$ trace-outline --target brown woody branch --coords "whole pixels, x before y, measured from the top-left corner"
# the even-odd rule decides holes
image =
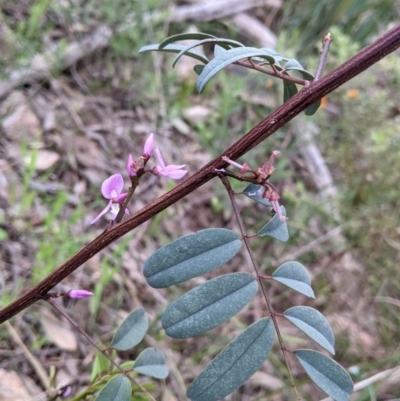
[[[0,323],[4,322],[40,299],[55,286],[93,256],[117,239],[121,237],[160,212],[178,201],[216,176],[215,170],[224,168],[228,165],[222,160],[223,155],[235,160],[246,153],[267,138],[309,106],[362,72],[387,55],[400,47],[400,23],[351,59],[322,79],[305,87],[289,100],[257,125],[228,149],[201,169],[195,174],[169,192],[154,201],[123,222],[109,228],[41,282],[7,307],[0,311]]]

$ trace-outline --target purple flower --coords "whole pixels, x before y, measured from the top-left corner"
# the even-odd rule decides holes
[[[152,153],[154,140],[153,137],[154,136],[152,132],[145,143],[143,152],[142,156],[147,160],[150,158]]]
[[[189,171],[185,170],[181,169],[186,166],[184,165],[171,165],[165,166],[165,164],[158,147],[155,150],[155,152],[159,163],[160,164],[155,167],[152,170],[155,175],[162,175],[168,177],[172,179],[180,179]]]
[[[79,289],[80,290],[71,290],[63,295],[72,299],[83,299],[89,297],[93,295],[93,293],[88,291]]]
[[[95,223],[105,214],[111,209],[111,213],[114,214],[114,220],[118,213],[120,208],[127,196],[127,193],[121,194],[123,188],[124,182],[123,178],[121,174],[114,174],[103,182],[101,189],[102,194],[105,198],[110,200],[106,207],[96,218],[91,221],[91,225]],[[125,213],[129,215],[129,210],[126,208]]]
[[[135,163],[133,159],[131,154],[130,153],[128,158],[127,169],[128,175],[131,179],[132,178],[136,176],[136,170]]]

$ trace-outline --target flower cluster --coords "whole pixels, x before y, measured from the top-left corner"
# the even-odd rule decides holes
[[[155,148],[155,152],[158,162],[156,166],[149,170],[145,170],[145,166],[151,157],[154,146],[154,135],[151,133],[145,143],[142,154],[136,162],[130,153],[128,157],[127,168],[128,176],[133,183],[135,179],[139,179],[144,173],[149,172],[157,176],[162,175],[169,178],[177,180],[182,178],[188,171],[183,169],[186,165],[165,165],[165,163],[158,147]],[[101,189],[102,194],[109,202],[107,205],[99,215],[91,221],[91,224],[96,223],[101,217],[110,211],[113,215],[113,221],[117,216],[129,193],[122,193],[124,185],[124,180],[121,174],[114,174],[103,182]],[[125,214],[130,214],[128,209],[125,207]]]
[[[232,160],[227,157],[223,157],[223,160],[229,164],[241,169],[240,170],[241,174],[251,173],[253,175],[252,180],[257,182],[264,187],[265,191],[264,189],[262,197],[269,200],[273,209],[279,217],[281,221],[285,221],[286,219],[282,212],[279,202],[280,197],[275,188],[272,184],[268,182],[270,176],[274,173],[275,169],[273,165],[275,158],[281,153],[278,151],[273,151],[270,157],[267,162],[260,167],[255,170],[251,169],[247,163],[245,163],[242,165]]]

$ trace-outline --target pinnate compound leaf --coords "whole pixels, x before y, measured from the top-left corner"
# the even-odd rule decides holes
[[[215,36],[208,34],[196,32],[192,32],[194,33],[186,33],[174,35],[169,37],[163,41],[159,44],[159,49],[161,50],[170,44],[177,41],[188,40],[199,40],[216,38]]]
[[[168,306],[163,315],[161,320],[163,328],[170,337],[181,339],[195,336],[211,329],[217,326],[237,313],[250,301],[257,291],[258,285],[253,275],[246,273],[231,273],[208,281],[196,287]]]
[[[335,355],[334,346],[335,339],[333,331],[330,325],[324,316],[320,312],[313,308],[305,306],[295,306],[285,311],[284,316],[313,340],[322,347],[332,354]]]
[[[244,195],[255,201],[265,205],[267,206],[271,206],[271,204],[268,199],[263,198],[262,196],[265,191],[265,189],[262,185],[254,184],[249,184],[243,191]]]
[[[270,236],[280,241],[285,242],[289,239],[289,235],[286,221],[282,221],[276,213],[271,220],[257,233],[257,236],[262,237],[266,236]],[[280,206],[283,216],[286,216],[286,211],[284,207]]]
[[[134,347],[136,345],[142,340],[147,331],[148,327],[148,318],[144,311],[143,307],[139,307],[131,312],[121,324],[115,333],[112,341],[110,345],[112,348],[123,351],[127,350]]]
[[[134,366],[134,370],[140,373],[156,378],[161,379],[165,379],[169,374],[167,366],[165,364],[165,358],[163,353],[159,349],[155,348],[148,348],[141,352],[135,362]]]
[[[192,383],[187,390],[187,396],[193,401],[215,401],[224,397],[232,392],[239,387],[259,369],[268,355],[272,347],[274,339],[274,329],[273,324],[270,319],[264,318],[255,323],[250,326],[234,340],[212,361],[207,366]]]
[[[336,401],[348,401],[353,391],[353,383],[351,377],[345,369],[335,361],[321,353],[311,350],[296,350],[294,353],[309,376],[320,388]]]
[[[159,49],[159,44],[151,44],[153,45],[149,45],[142,47],[139,51],[139,53],[147,52],[152,51],[161,51],[173,53],[179,53],[183,50],[187,48],[188,47],[183,45],[177,44],[170,44],[161,49]],[[204,63],[207,64],[209,61],[204,55],[195,51],[190,51],[185,53],[186,55]]]
[[[208,43],[217,43],[222,47],[230,50],[230,46],[239,47],[243,47],[243,45],[239,42],[238,42],[228,39],[213,38],[211,39],[205,39],[198,42],[190,45],[183,49],[179,53],[175,58],[172,64],[173,69],[174,68],[176,64],[182,56],[186,54],[192,49],[196,47],[201,46]]]
[[[315,299],[314,293],[311,287],[311,281],[309,277],[308,273],[306,269],[303,265],[298,262],[294,261],[290,261],[283,264],[272,274],[272,279],[281,283],[293,289],[298,292],[311,298]]]
[[[220,71],[228,65],[240,60],[248,58],[256,57],[260,57],[264,59],[273,64],[274,62],[274,58],[265,53],[262,49],[260,49],[249,47],[237,47],[226,51],[219,54],[206,65],[202,73],[199,77],[197,83],[197,88],[198,92],[201,92],[209,80]]]
[[[98,395],[94,401],[131,401],[131,395],[132,389],[130,380],[126,377],[122,375],[116,375],[108,382]]]
[[[164,246],[155,252],[146,262],[143,269],[143,273],[149,285],[155,288],[162,288],[186,281],[194,277],[202,275],[222,265],[227,262],[236,255],[242,244],[237,234],[231,230],[220,228],[212,228],[199,231],[196,233],[186,235]]]

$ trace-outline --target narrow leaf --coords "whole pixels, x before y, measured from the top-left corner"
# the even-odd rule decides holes
[[[296,60],[295,59],[291,59],[286,63],[285,68],[286,71],[292,70],[297,71],[302,75],[303,79],[311,81],[315,79],[314,78],[313,74],[312,74],[303,68],[301,64]]]
[[[167,366],[165,364],[165,358],[163,353],[159,349],[155,348],[148,348],[141,352],[135,362],[134,366],[134,370],[140,373],[156,378],[161,379],[165,379],[169,374]]]
[[[121,324],[115,333],[112,341],[110,345],[113,348],[124,351],[134,347],[136,345],[142,340],[147,331],[148,327],[148,319],[143,307],[139,307],[131,312]]]
[[[196,47],[201,46],[208,43],[217,43],[222,47],[230,50],[230,46],[239,47],[243,47],[243,46],[240,42],[232,41],[234,40],[216,38],[213,38],[209,39],[205,39],[188,46],[184,49],[183,48],[175,58],[172,64],[173,69],[174,68],[179,59],[188,52],[192,49]]]
[[[271,204],[268,199],[263,198],[262,196],[266,189],[262,186],[257,184],[249,184],[243,191],[244,195],[255,201],[265,205],[267,206],[271,206]]]
[[[283,80],[284,89],[283,96],[284,97],[283,100],[285,102],[289,100],[292,96],[296,95],[298,91],[297,87],[295,83],[289,81]]]
[[[347,371],[339,364],[330,358],[316,351],[310,350],[296,350],[294,353],[309,376],[320,388],[336,401],[348,401],[353,391],[353,383],[351,378]]]
[[[108,382],[98,395],[94,401],[130,401],[132,389],[130,380],[126,377],[122,375],[116,375]]]
[[[311,105],[307,107],[306,111],[305,109],[305,113],[308,117],[309,116],[313,115],[317,111],[321,104],[321,100],[319,100],[317,101]]]
[[[237,313],[250,301],[257,291],[258,285],[253,275],[246,273],[231,273],[211,280],[196,287],[167,307],[162,317],[162,325],[166,332],[171,337],[180,339],[186,338],[200,334],[217,326]]]
[[[201,92],[208,81],[221,70],[230,64],[243,59],[254,57],[260,57],[267,60],[267,61],[274,64],[274,58],[270,56],[265,53],[260,49],[249,47],[239,47],[237,48],[230,49],[220,54],[210,61],[205,67],[202,73],[199,77],[197,83],[197,88],[198,92]]]
[[[186,281],[194,277],[202,275],[224,264],[234,257],[239,250],[242,244],[237,234],[231,230],[219,228],[212,228],[199,231],[195,233],[184,236],[166,245],[155,252],[146,262],[143,269],[143,273],[149,285],[155,288],[162,288]]]
[[[289,239],[289,235],[286,221],[282,221],[276,213],[272,218],[257,234],[258,237],[270,236],[285,243]],[[283,215],[286,216],[286,211],[284,207],[280,206]]]
[[[264,318],[250,326],[234,340],[212,361],[207,366],[193,382],[187,390],[187,396],[193,401],[215,401],[224,397],[232,392],[239,387],[259,369],[268,355],[272,347],[274,339],[274,328],[270,319]]]
[[[289,59],[286,64],[285,67],[285,69],[291,69],[302,70],[304,69],[300,62],[295,59]]]
[[[217,43],[214,47],[214,57],[218,56],[223,53],[226,52],[226,49],[221,46],[220,47]]]
[[[284,57],[280,54],[275,51],[275,50],[268,48],[262,48],[262,49],[264,52],[272,57],[274,57],[275,61],[275,62],[286,61],[286,63],[289,59]]]
[[[311,287],[311,281],[309,277],[308,273],[305,267],[298,262],[294,261],[283,263],[273,274],[271,278],[293,289],[298,292],[311,298],[315,299],[314,293]]]
[[[184,34],[179,34],[171,36],[166,39],[159,44],[159,49],[161,50],[171,43],[178,41],[187,40],[201,40],[205,39],[216,38],[215,36],[209,34],[201,33],[182,33]]]
[[[203,65],[195,65],[193,68],[193,69],[197,75],[200,75],[202,72],[205,66]]]
[[[149,52],[150,51],[161,51],[173,53],[177,53],[181,52],[184,48],[185,50],[187,46],[182,45],[178,44],[170,44],[160,50],[159,48],[159,44],[151,44],[153,45],[149,45],[142,47],[139,51],[139,53]],[[202,54],[194,51],[190,51],[186,53],[186,55],[191,57],[206,64],[210,61]]]
[[[322,347],[332,354],[335,354],[334,347],[334,333],[329,323],[326,319],[320,312],[313,308],[305,306],[295,306],[285,311],[284,316],[296,326]]]

